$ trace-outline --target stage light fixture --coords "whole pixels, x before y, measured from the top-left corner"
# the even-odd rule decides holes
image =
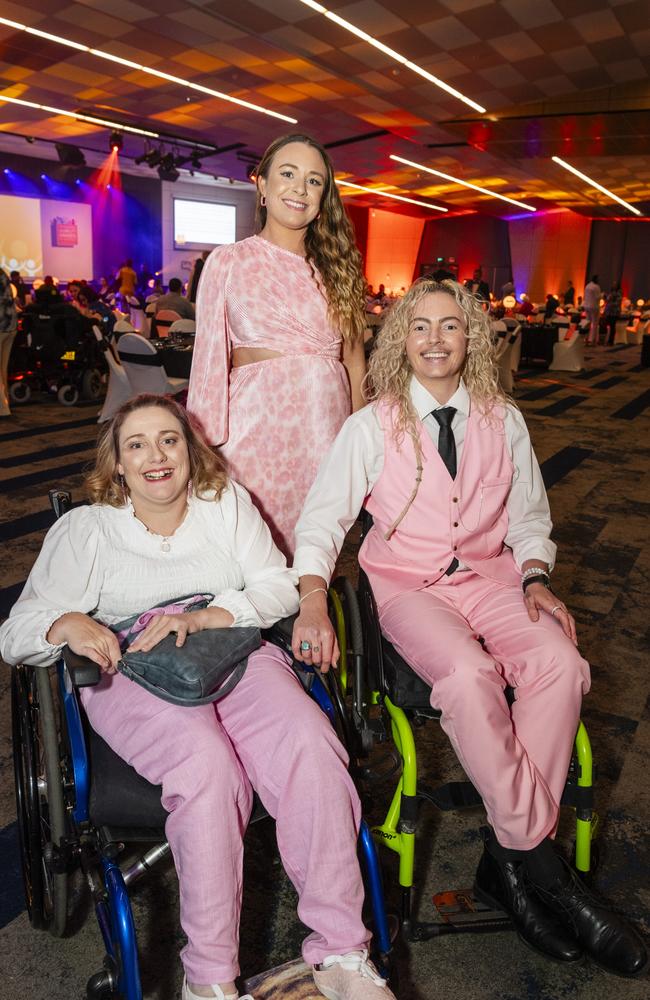
[[[123,147],[123,137],[120,131],[114,128],[110,135],[109,144],[111,151],[119,153]]]
[[[175,166],[173,153],[167,153],[161,158],[157,171],[159,177],[161,181],[167,181],[172,183],[178,180],[180,175]]]
[[[60,163],[67,166],[76,166],[81,167],[86,166],[86,160],[84,154],[80,148],[72,144],[60,143],[54,143]]]

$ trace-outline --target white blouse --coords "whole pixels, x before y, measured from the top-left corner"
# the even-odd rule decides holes
[[[296,527],[296,547],[293,565],[299,576],[310,574],[320,576],[329,581],[344,540],[365,500],[379,479],[384,465],[384,433],[372,403],[349,417],[321,463],[317,477],[309,492]],[[518,567],[531,558],[547,562],[552,569],[557,548],[550,538],[552,526],[548,501],[540,470],[523,417],[518,409],[508,404],[504,419],[505,440],[514,466],[513,482],[506,503],[509,524],[504,543],[511,548]],[[443,407],[413,376],[410,388],[411,398],[418,416],[437,449],[440,426],[430,413]],[[463,381],[446,405],[457,408],[452,423],[458,462],[460,464],[471,401]]]
[[[110,626],[130,616],[182,596],[199,593],[214,594],[211,606],[223,608],[233,614],[234,625],[267,627],[298,610],[297,577],[273,542],[269,530],[244,488],[231,482],[218,500],[190,498],[186,518],[168,540],[150,532],[135,516],[131,505],[119,508],[99,504],[77,508],[60,518],[49,531],[21,595],[0,631],[0,655],[9,664],[49,665],[59,657],[62,646],[49,643],[45,637],[54,622],[67,612],[83,612]]]

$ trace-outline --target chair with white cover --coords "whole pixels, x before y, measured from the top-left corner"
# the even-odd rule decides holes
[[[643,331],[642,330],[640,314],[635,314],[632,320],[626,328],[627,344],[641,344]]]
[[[553,347],[553,358],[549,366],[549,371],[578,372],[584,370],[585,334],[576,329],[566,339],[556,342]],[[586,334],[589,327],[587,326]]]
[[[558,341],[561,342],[566,339],[570,329],[571,321],[569,316],[555,314],[551,317],[550,324],[556,327],[558,334]]]
[[[152,330],[155,330],[157,338],[163,338],[168,336],[169,330],[172,324],[182,318],[175,310],[169,309],[160,309],[154,316],[154,320],[152,324]]]
[[[182,318],[173,322],[169,328],[169,335],[176,334],[194,334],[196,331],[196,324],[195,320],[187,318]]]
[[[161,358],[155,346],[145,338],[136,333],[125,333],[120,339],[118,346],[118,353],[132,389],[132,395],[143,393],[150,393],[162,395],[174,395],[188,386],[189,379],[167,377]]]
[[[508,346],[508,329],[506,323],[502,320],[496,320],[491,322],[492,337],[495,349],[495,355],[497,360]]]
[[[497,364],[499,384],[506,394],[511,395],[514,388],[513,369],[513,357],[518,348],[520,357],[521,343],[521,328],[518,324],[512,333],[506,333],[506,341],[505,346],[497,356],[496,360]]]
[[[108,387],[104,403],[98,417],[98,422],[104,422],[112,418],[115,413],[123,403],[129,400],[134,394],[126,372],[116,355],[112,346],[104,336],[98,326],[94,325],[93,332],[104,353],[109,370]]]
[[[623,344],[627,344],[627,328],[629,321],[629,317],[619,317],[616,322],[615,330],[614,345]]]
[[[511,368],[513,373],[518,371],[520,363],[521,354],[522,332],[522,324],[516,317],[508,316],[503,321],[508,329],[509,339],[512,343],[514,337],[510,354]]]

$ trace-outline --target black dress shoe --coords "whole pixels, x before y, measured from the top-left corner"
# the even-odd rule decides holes
[[[624,918],[613,911],[608,904],[586,888],[574,871],[567,864],[564,878],[553,882],[548,886],[534,886],[535,890],[549,909],[556,913],[566,928],[571,931],[584,950],[598,965],[615,974],[628,977],[637,975],[645,970],[648,958],[645,946],[638,934]]]
[[[478,899],[497,909],[501,909],[509,915],[520,940],[536,951],[558,962],[569,963],[579,962],[583,956],[582,950],[571,933],[567,931],[564,925],[540,900],[528,885],[524,877],[524,861],[497,861],[486,848],[480,861],[475,878],[474,891]]]

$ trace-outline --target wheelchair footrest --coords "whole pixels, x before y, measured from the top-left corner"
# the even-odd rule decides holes
[[[472,889],[461,889],[441,892],[433,895],[433,903],[442,921],[442,926],[450,929],[439,933],[455,933],[470,932],[477,933],[503,930],[512,927],[510,919],[503,911],[491,908],[475,897]]]

